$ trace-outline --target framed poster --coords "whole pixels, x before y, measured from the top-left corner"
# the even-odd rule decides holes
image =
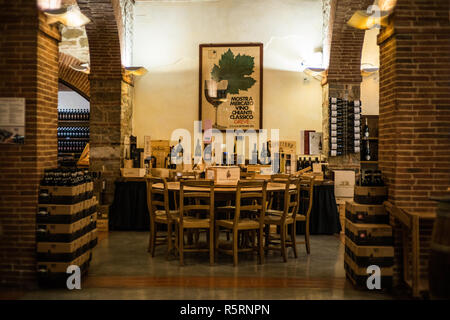
[[[262,128],[263,103],[262,89],[263,85],[263,43],[244,43],[242,44],[200,44],[199,53],[200,60],[199,67],[199,120],[212,120],[212,127],[221,130],[231,129],[256,130]]]
[[[25,129],[25,98],[0,98],[0,143],[13,143],[22,144],[24,143]]]

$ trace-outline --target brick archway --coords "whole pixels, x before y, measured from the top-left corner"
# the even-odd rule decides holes
[[[93,21],[85,26],[89,44],[90,62],[90,107],[91,111],[90,126],[90,169],[94,171],[102,171],[102,175],[106,180],[106,203],[112,203],[114,188],[114,180],[120,175],[121,157],[121,150],[123,141],[121,132],[122,72],[120,37],[119,27],[122,21],[119,1],[114,0],[78,0],[77,2],[82,12]]]
[[[332,0],[331,3],[329,27],[329,38],[330,36],[329,47],[330,57],[327,77],[326,81],[323,85],[323,109],[322,113],[323,123],[322,127],[324,134],[324,152],[328,154],[329,142],[328,131],[329,133],[328,96],[343,98],[347,94],[349,99],[356,100],[360,99],[360,87],[362,80],[360,68],[361,64],[362,47],[364,42],[365,30],[356,29],[347,25],[347,22],[357,10],[366,10],[369,5],[373,4],[373,0]],[[359,170],[359,156],[357,153],[338,157],[329,157],[330,168],[343,168]]]
[[[88,74],[80,72],[75,70],[70,67],[72,65],[79,65],[80,61],[72,56],[59,52],[59,81],[73,90],[85,98],[85,99],[90,100],[90,83],[88,78]]]

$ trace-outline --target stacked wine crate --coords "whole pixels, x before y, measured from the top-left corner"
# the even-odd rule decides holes
[[[392,287],[394,257],[393,238],[392,228],[389,224],[389,215],[382,204],[387,198],[387,186],[364,186],[356,185],[354,200],[346,202],[345,237],[345,250],[344,265],[347,277],[355,286],[367,289],[367,278],[372,275],[368,272],[367,268],[372,265],[379,266],[381,273],[381,289],[388,289]]]
[[[329,106],[330,152],[330,156],[339,156],[352,153],[360,153],[361,125],[360,119],[361,117],[361,104],[360,100],[350,101],[341,98],[329,97]]]
[[[89,173],[77,170],[70,171],[58,169],[54,170],[47,170],[39,188],[39,203],[36,221],[37,221],[36,239],[37,243],[37,262],[38,280],[41,285],[54,285],[61,286],[66,284],[66,280],[69,275],[66,271],[69,266],[74,265],[80,267],[81,275],[86,273],[92,257],[92,249],[97,245],[97,230],[96,226],[97,214],[97,200],[93,193],[93,185]]]

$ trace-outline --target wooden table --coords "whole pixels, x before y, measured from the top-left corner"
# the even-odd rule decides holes
[[[221,193],[228,193],[235,194],[237,190],[237,184],[233,184],[218,184],[214,186],[214,192]],[[267,192],[273,192],[284,191],[285,185],[281,183],[268,182],[267,187]],[[168,191],[180,191],[180,182],[168,182]],[[186,190],[193,191],[199,190],[204,190],[203,188],[197,187],[185,187]],[[163,183],[157,183],[153,185],[154,188],[163,189]],[[260,191],[260,188],[245,188],[246,191]],[[295,185],[292,184],[290,187],[290,190],[295,189]]]

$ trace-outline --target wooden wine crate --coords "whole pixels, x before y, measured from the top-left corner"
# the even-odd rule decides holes
[[[120,168],[122,177],[144,177],[146,174],[146,169],[144,168]]]
[[[355,186],[354,195],[354,202],[361,204],[381,204],[388,199],[388,186]]]
[[[389,224],[389,215],[385,208],[381,203],[381,205],[365,204],[359,204],[352,201],[347,201],[345,208],[345,217],[355,223],[361,223],[384,224]]]
[[[205,174],[206,179],[209,179],[213,180],[217,184],[230,184],[237,183],[240,178],[240,168],[237,166],[215,166],[211,167],[206,168],[206,176]]]
[[[371,265],[377,265],[380,267],[389,267],[393,266],[394,262],[394,246],[358,246],[347,237],[345,237],[345,254],[350,257],[355,264],[359,267],[367,267]]]
[[[359,267],[346,253],[344,256],[344,266],[346,273],[347,278],[356,286],[362,289],[368,289],[367,284],[367,280],[370,275],[367,271],[367,267]],[[381,289],[388,289],[392,288],[393,276],[393,267],[392,266],[388,267],[380,267],[380,272],[381,274],[380,279]]]
[[[50,261],[65,262],[72,261],[91,248],[91,233],[87,233],[79,238],[70,242],[66,243],[62,242],[37,242],[37,260],[41,262],[46,261]]]
[[[389,246],[393,244],[393,239],[392,228],[390,225],[382,224],[364,224],[354,223],[347,218],[345,221],[345,235],[352,241],[357,245],[368,246]]]
[[[36,237],[37,242],[71,242],[79,238],[85,234],[89,232],[96,227],[97,214],[95,213],[70,224],[47,224],[49,223],[41,224],[37,224]]]
[[[109,220],[107,219],[98,219],[97,222],[97,230],[100,232],[108,232],[109,230]]]
[[[88,250],[80,256],[70,261],[66,262],[44,261],[38,261],[37,266],[38,276],[47,276],[51,274],[64,274],[67,279],[67,272],[66,274],[67,268],[71,265],[75,265],[80,267],[84,267],[91,258],[91,250]]]
[[[39,204],[74,204],[84,200],[87,198],[86,189],[86,184],[82,184],[77,186],[40,186],[38,196]]]

